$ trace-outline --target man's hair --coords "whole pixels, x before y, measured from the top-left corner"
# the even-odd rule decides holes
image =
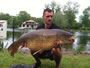
[[[46,11],[49,12],[53,12],[51,9],[47,8],[45,10],[44,8],[43,14],[43,16]]]

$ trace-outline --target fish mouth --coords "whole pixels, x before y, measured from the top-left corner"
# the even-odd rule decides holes
[[[73,44],[71,43],[75,42],[76,37],[74,36],[72,36],[69,40],[65,41],[62,41],[61,45],[62,43],[62,45]]]
[[[71,39],[72,42],[75,42],[76,37],[74,36],[72,36]]]

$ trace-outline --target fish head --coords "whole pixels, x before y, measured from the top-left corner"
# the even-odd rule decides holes
[[[57,36],[61,44],[64,45],[69,44],[74,42],[76,38],[72,33],[65,31],[60,33],[59,32],[58,36]]]
[[[76,37],[74,36],[70,36],[72,37],[69,37],[63,40],[63,44],[67,44],[72,43],[75,41]]]

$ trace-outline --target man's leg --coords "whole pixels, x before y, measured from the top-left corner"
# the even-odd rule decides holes
[[[59,64],[60,64],[62,56],[61,48],[53,48],[51,52],[52,52],[53,56],[53,60],[55,60],[56,64],[56,68],[60,68]]]
[[[37,62],[33,64],[32,67],[33,68],[38,68],[39,65],[40,67],[41,62],[38,56],[39,55],[35,55],[32,57],[34,57],[36,61]]]

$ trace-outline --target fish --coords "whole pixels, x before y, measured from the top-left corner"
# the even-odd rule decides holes
[[[32,32],[28,32],[20,36],[17,41],[16,41],[9,46],[8,49],[11,53],[11,56],[15,56],[14,55],[17,51],[20,46],[24,47],[28,47],[30,50],[33,56],[34,55],[35,55],[39,53],[41,54],[42,53],[45,51],[49,50],[55,47],[59,47],[59,45],[65,45],[71,43],[73,43],[74,42],[76,37],[71,33],[70,32],[59,29],[40,29]]]

